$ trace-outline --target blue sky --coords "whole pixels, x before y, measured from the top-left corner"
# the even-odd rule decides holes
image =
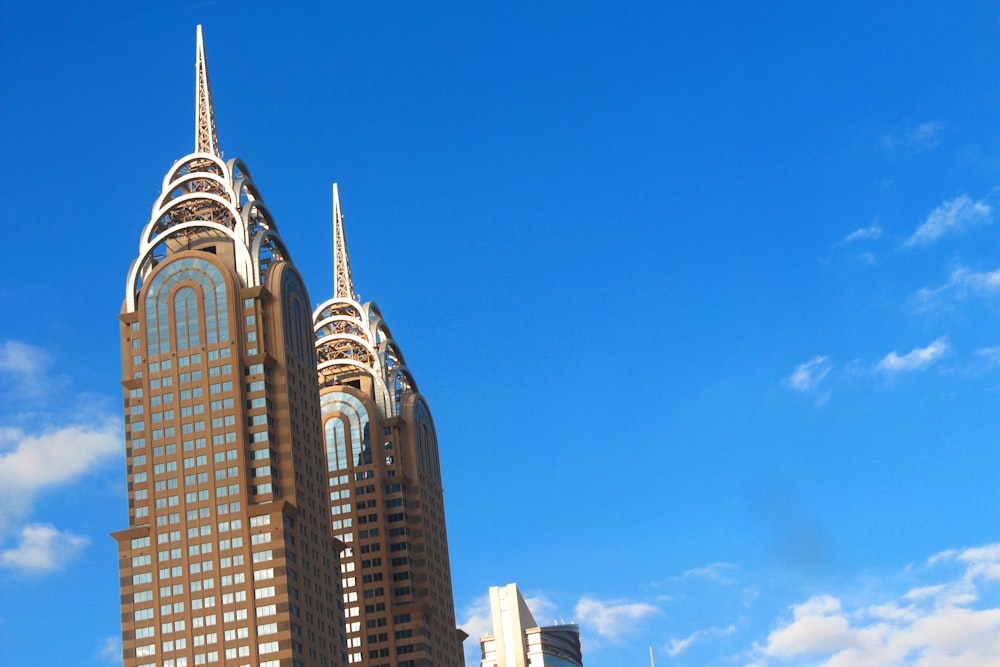
[[[434,413],[440,441],[457,616],[474,637],[487,629],[483,600],[489,586],[517,581],[539,619],[580,623],[587,667],[647,664],[650,645],[658,665],[989,665],[1000,660],[1000,62],[1000,10],[995,3],[632,3],[307,3],[278,10],[270,2],[3,4],[0,10],[0,216],[6,233],[0,323],[0,660],[6,665],[115,665],[119,628],[116,552],[108,533],[127,525],[117,322],[127,269],[167,168],[193,148],[195,24],[204,23],[220,146],[246,161],[317,304],[331,291],[330,183],[339,182],[356,289],[378,303]],[[39,642],[56,626],[61,640]]]

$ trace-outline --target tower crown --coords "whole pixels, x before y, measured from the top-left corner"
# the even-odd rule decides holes
[[[402,399],[406,393],[419,391],[406,365],[403,356],[377,306],[371,302],[361,304],[354,292],[343,224],[338,185],[333,184],[334,296],[320,305],[314,312],[313,316],[320,387],[343,384],[353,376],[361,374],[372,377],[375,400],[384,416],[395,416],[399,414]]]
[[[195,151],[175,162],[164,178],[160,195],[153,206],[151,216],[141,235],[138,256],[133,262],[128,273],[125,297],[125,312],[133,312],[144,280],[156,265],[172,253],[188,250],[203,250],[232,258],[243,288],[265,284],[268,269],[275,261],[292,260],[279,235],[276,223],[267,208],[245,164],[237,157],[224,162],[218,146],[201,25],[197,29],[196,66],[196,106]]]

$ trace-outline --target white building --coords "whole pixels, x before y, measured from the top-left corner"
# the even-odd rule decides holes
[[[575,624],[567,624],[539,627],[516,585],[512,583],[505,587],[490,587],[490,600],[493,634],[484,635],[480,640],[482,654],[481,667],[583,667],[579,635],[579,627]]]

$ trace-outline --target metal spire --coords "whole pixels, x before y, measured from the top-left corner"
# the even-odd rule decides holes
[[[354,291],[343,225],[343,217],[340,204],[338,185],[333,183],[333,203],[334,271],[335,284],[334,297],[339,298],[356,299]]]
[[[195,152],[207,153],[221,157],[218,146],[208,73],[203,40],[202,27],[199,23],[197,27],[196,83],[196,127]]]

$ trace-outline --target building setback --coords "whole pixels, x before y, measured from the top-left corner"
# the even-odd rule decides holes
[[[338,189],[334,185],[334,296],[316,309],[314,316],[323,425],[327,450],[333,534],[346,546],[341,555],[349,662],[376,667],[461,667],[464,662],[461,642],[467,635],[456,629],[436,432],[431,414],[378,307],[371,302],[361,305],[354,291],[344,234]]]
[[[184,667],[213,664],[254,667],[338,667],[346,662],[339,561],[341,546],[331,534],[326,447],[324,443],[310,303],[304,284],[246,167],[239,159],[223,160],[218,146],[200,26],[196,57],[197,87],[195,152],[177,161],[167,174],[129,272],[120,320],[127,449],[129,528],[113,534],[119,549],[124,667]]]

